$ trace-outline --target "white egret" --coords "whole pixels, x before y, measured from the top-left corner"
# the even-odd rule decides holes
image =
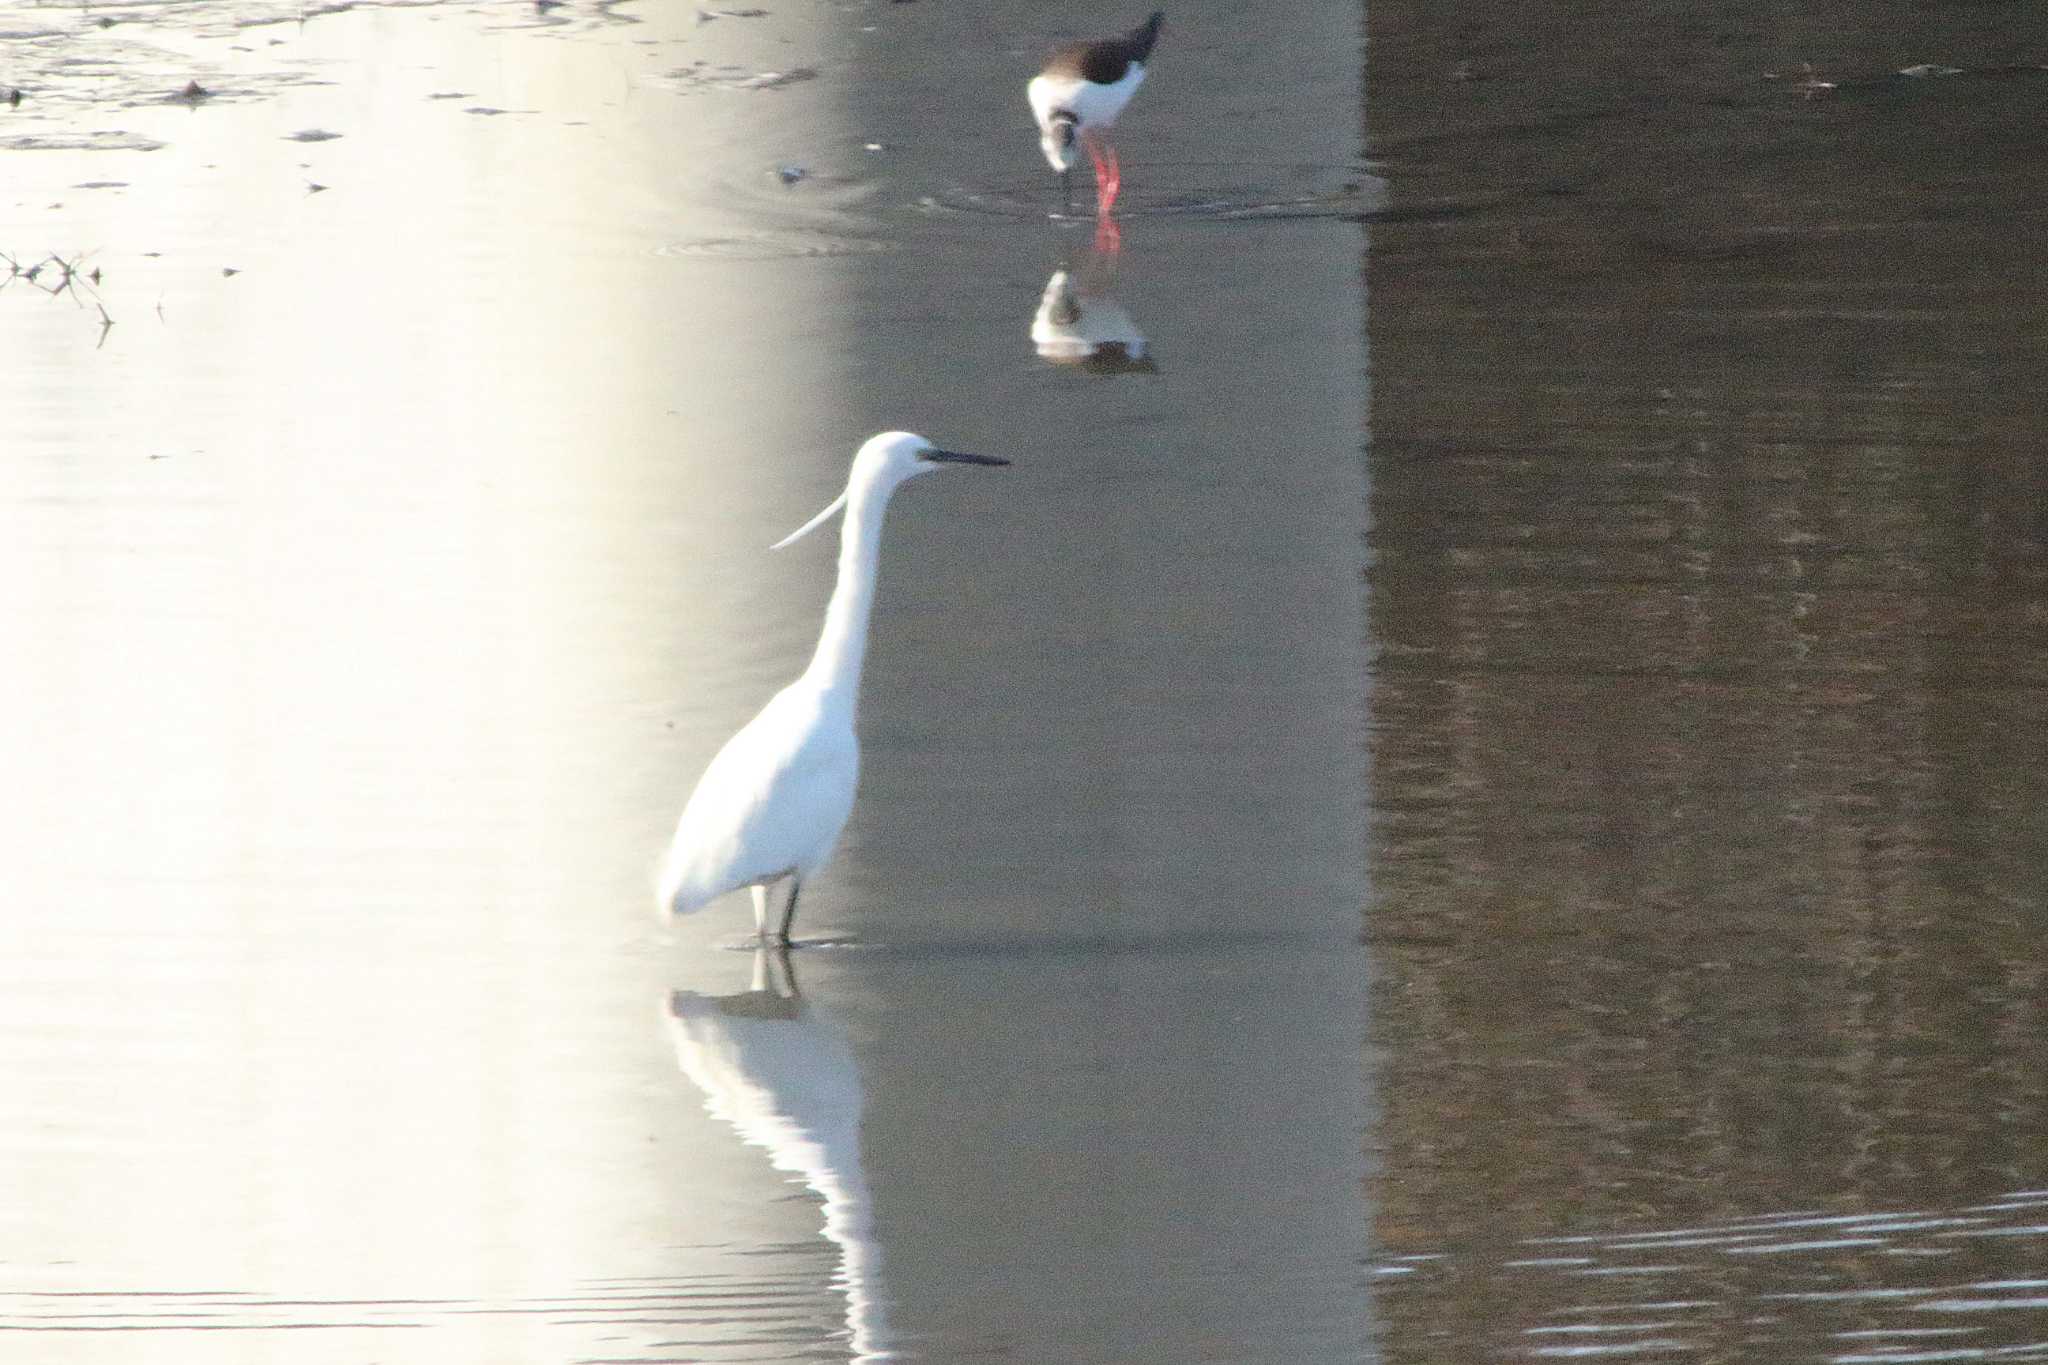
[[[868,439],[855,456],[846,489],[819,514],[771,548],[781,549],[845,509],[838,574],[812,660],[801,676],[774,696],[711,760],[683,810],[660,877],[660,894],[673,913],[688,913],[742,886],[752,890],[758,936],[769,937],[769,888],[786,879],[790,885],[774,937],[788,945],[801,888],[829,859],[853,805],[858,775],[856,705],[878,568],[881,528],[889,498],[903,482],[945,464],[1007,465],[1007,459],[943,450],[914,433],[886,432]]]

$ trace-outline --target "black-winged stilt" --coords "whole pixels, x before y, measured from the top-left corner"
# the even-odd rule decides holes
[[[1120,189],[1120,164],[1106,133],[1144,78],[1149,57],[1163,23],[1163,12],[1155,11],[1143,24],[1120,36],[1070,44],[1057,50],[1027,85],[1027,97],[1040,133],[1040,146],[1051,166],[1062,174],[1063,189],[1068,189],[1077,141],[1087,148],[1095,167],[1099,218],[1107,218]]]

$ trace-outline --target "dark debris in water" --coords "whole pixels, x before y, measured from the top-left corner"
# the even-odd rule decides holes
[[[307,129],[285,135],[286,140],[309,143],[314,142],[321,142],[339,138],[343,135],[336,132],[320,129]]]
[[[98,266],[86,269],[83,253],[68,259],[52,251],[25,266],[14,256],[0,251],[0,262],[8,266],[8,273],[0,281],[0,292],[19,282],[52,298],[67,297],[82,308],[89,306],[99,316],[99,332],[96,347],[103,346],[114,322],[98,295],[97,289],[104,277]]]

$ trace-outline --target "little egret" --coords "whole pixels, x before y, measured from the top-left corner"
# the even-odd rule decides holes
[[[773,547],[780,550],[845,509],[837,579],[811,663],[799,678],[776,694],[713,758],[684,807],[662,871],[659,892],[673,913],[688,913],[742,886],[752,890],[757,935],[769,937],[768,889],[787,878],[790,886],[774,937],[787,946],[801,888],[829,859],[854,803],[858,771],[856,704],[877,576],[882,522],[890,497],[899,485],[942,464],[1007,465],[1007,459],[942,450],[914,433],[886,432],[869,439],[856,454],[846,488],[829,506]]]
[[[1041,149],[1054,170],[1060,171],[1070,205],[1070,179],[1077,139],[1089,151],[1095,167],[1099,217],[1107,218],[1120,189],[1120,166],[1106,133],[1144,78],[1147,63],[1163,22],[1163,12],[1155,11],[1147,20],[1126,34],[1091,42],[1074,43],[1058,49],[1027,85],[1027,98],[1039,130]]]

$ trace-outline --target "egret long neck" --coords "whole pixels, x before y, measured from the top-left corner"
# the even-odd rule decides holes
[[[822,631],[813,657],[804,677],[815,686],[851,707],[859,685],[878,570],[882,522],[889,491],[858,487],[851,490],[844,516],[836,585],[826,610]]]

